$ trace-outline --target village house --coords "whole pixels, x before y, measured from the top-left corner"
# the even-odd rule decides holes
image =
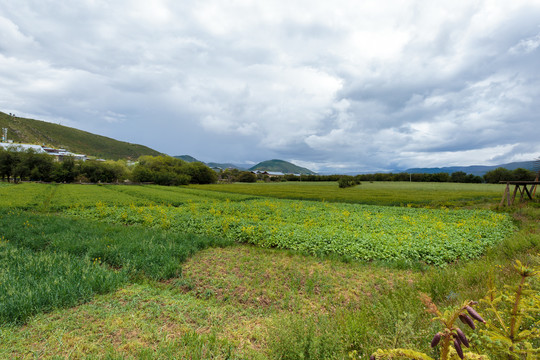
[[[57,149],[40,145],[28,144],[13,143],[11,140],[7,142],[0,142],[0,147],[6,150],[19,151],[24,151],[31,150],[37,153],[44,153],[55,157],[55,160],[60,162],[64,160],[65,157],[71,157],[76,160],[80,160],[84,161],[87,160],[87,156],[82,154],[78,154],[72,153],[63,149]]]

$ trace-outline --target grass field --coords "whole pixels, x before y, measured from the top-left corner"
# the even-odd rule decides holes
[[[81,359],[335,359],[366,358],[378,348],[411,347],[436,357],[428,342],[438,329],[425,312],[418,295],[425,292],[443,309],[487,295],[489,278],[499,287],[516,282],[510,267],[515,258],[534,266],[540,266],[540,207],[538,201],[509,208],[497,208],[503,190],[500,186],[457,184],[366,183],[352,189],[339,189],[336,183],[261,183],[179,187],[51,185],[40,184],[0,185],[0,358]],[[298,244],[331,244],[338,249],[347,248],[338,238],[354,243],[354,231],[366,235],[365,244],[372,250],[383,244],[382,228],[390,232],[389,240],[410,234],[402,243],[413,245],[415,233],[431,233],[432,242],[443,245],[438,252],[446,257],[458,243],[461,253],[433,267],[425,257],[408,261],[398,258],[368,261],[338,253],[298,249]],[[463,247],[479,234],[483,240],[495,235],[471,257],[472,248]],[[489,352],[479,338],[468,332],[478,351]],[[411,246],[401,248],[389,245],[396,255],[405,253]],[[531,283],[533,289],[540,289],[538,278]],[[273,242],[277,239],[292,246],[280,246]],[[273,229],[282,237],[270,238]],[[297,198],[323,200],[306,202]]]
[[[393,205],[401,206],[409,204],[417,206],[431,205],[436,206],[463,206],[478,205],[500,201],[505,185],[491,184],[426,183],[410,182],[364,182],[360,185],[350,188],[340,189],[336,182],[291,182],[259,183],[243,183],[204,185],[191,185],[192,188],[251,195],[266,196],[289,199],[355,203],[377,205]]]

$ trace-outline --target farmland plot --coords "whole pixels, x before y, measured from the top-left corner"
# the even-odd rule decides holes
[[[16,185],[6,184],[0,187],[0,202],[1,206],[10,208],[14,207],[27,209],[32,208],[37,208],[53,196],[55,189],[54,185],[49,185],[33,183],[25,183]]]
[[[124,194],[128,194],[133,197],[138,198],[141,202],[144,198],[147,203],[162,204],[177,206],[185,204],[189,202],[197,202],[211,200],[224,200],[228,199],[232,201],[238,201],[255,198],[253,196],[230,193],[223,193],[212,191],[196,190],[183,187],[168,187],[153,185],[146,185],[144,186],[110,186],[107,188]]]
[[[283,200],[258,199],[238,202],[224,201],[190,202],[179,207],[163,206],[147,206],[111,207],[104,204],[85,209],[70,209],[69,214],[91,219],[127,224],[140,224],[151,227],[223,237],[263,247],[273,247],[294,250],[313,255],[337,255],[357,260],[406,261],[422,261],[430,264],[441,265],[460,259],[478,258],[488,247],[504,239],[514,228],[510,219],[505,215],[487,211],[471,210],[421,209]]]

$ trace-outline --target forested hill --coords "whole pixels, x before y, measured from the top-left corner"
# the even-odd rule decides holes
[[[250,168],[249,170],[254,171],[254,170],[271,171],[280,172],[290,174],[304,174],[311,175],[316,173],[306,168],[304,168],[283,160],[273,159],[275,160],[270,160],[264,161]]]
[[[13,117],[6,113],[0,112],[0,128],[8,128],[8,139],[12,140],[17,143],[26,143],[44,145],[59,148],[63,148],[74,153],[79,153],[99,158],[116,160],[119,159],[136,159],[142,155],[149,155],[156,156],[161,154],[157,151],[142,145],[120,141],[73,128],[43,121],[17,117]]]
[[[504,168],[510,170],[515,170],[519,168],[530,170],[535,170],[534,161],[526,161],[522,162],[516,162],[503,164],[492,166],[483,166],[479,165],[475,166],[456,166],[452,167],[432,168],[413,168],[405,170],[404,172],[409,173],[425,173],[429,174],[440,173],[449,173],[449,174],[460,171],[473,175],[482,176],[488,172],[494,170],[498,168]]]

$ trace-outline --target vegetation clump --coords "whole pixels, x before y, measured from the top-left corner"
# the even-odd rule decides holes
[[[360,184],[360,181],[356,178],[352,176],[341,176],[338,181],[338,184],[339,188],[344,188],[353,187]]]
[[[505,286],[505,291],[499,292],[493,286],[489,291],[487,296],[481,301],[490,316],[487,322],[472,306],[479,303],[474,301],[466,301],[458,308],[452,311],[440,312],[437,307],[426,294],[422,294],[422,300],[428,312],[437,316],[432,320],[439,320],[443,326],[443,330],[435,334],[431,341],[431,348],[435,348],[440,344],[440,360],[454,359],[458,357],[462,359],[502,359],[515,360],[524,359],[529,360],[536,359],[540,351],[539,343],[540,337],[540,320],[537,315],[540,311],[540,298],[537,291],[530,290],[529,280],[538,275],[540,271],[531,267],[525,266],[517,259],[512,269],[519,275],[519,282],[515,287]],[[417,350],[396,348],[385,350],[380,349],[371,355],[370,360],[383,359],[404,359],[433,360],[426,354]],[[473,330],[476,329],[475,320],[486,325],[484,329],[479,330],[482,336],[475,336],[475,340],[477,351],[485,350],[490,356],[470,352],[464,353],[463,347],[470,348],[471,344],[464,333],[456,324],[458,319]]]
[[[165,226],[176,231],[222,237],[263,247],[273,247],[293,250],[312,255],[335,255],[350,259],[368,261],[393,261],[420,262],[442,266],[460,259],[465,260],[479,257],[489,247],[502,241],[515,228],[507,215],[489,211],[471,210],[428,209],[368,206],[351,204],[331,204],[316,202],[302,202],[287,200],[254,199],[234,202],[229,201],[189,202],[175,207],[161,206],[135,206],[123,209],[103,204],[96,206],[67,209],[68,214],[86,219],[125,224],[140,224],[150,227],[161,228]]]
[[[514,286],[505,286],[504,291],[499,291],[492,285],[488,295],[481,301],[491,316],[491,320],[487,322],[486,330],[482,330],[483,338],[489,351],[499,354],[504,354],[508,360],[525,358],[532,359],[540,355],[540,294],[531,288],[530,280],[540,274],[540,270],[524,265],[517,259],[512,270],[519,276],[518,284]]]
[[[65,183],[116,183],[126,180],[142,183],[151,183],[162,185],[209,184],[217,182],[217,174],[207,166],[199,162],[190,163],[168,156],[141,156],[132,169],[124,160],[112,161],[98,161],[94,160],[76,161],[71,157],[66,157],[58,163],[51,155],[37,153],[33,150],[21,151],[7,150],[0,147],[0,178],[4,181],[12,182],[29,181],[35,181]]]

